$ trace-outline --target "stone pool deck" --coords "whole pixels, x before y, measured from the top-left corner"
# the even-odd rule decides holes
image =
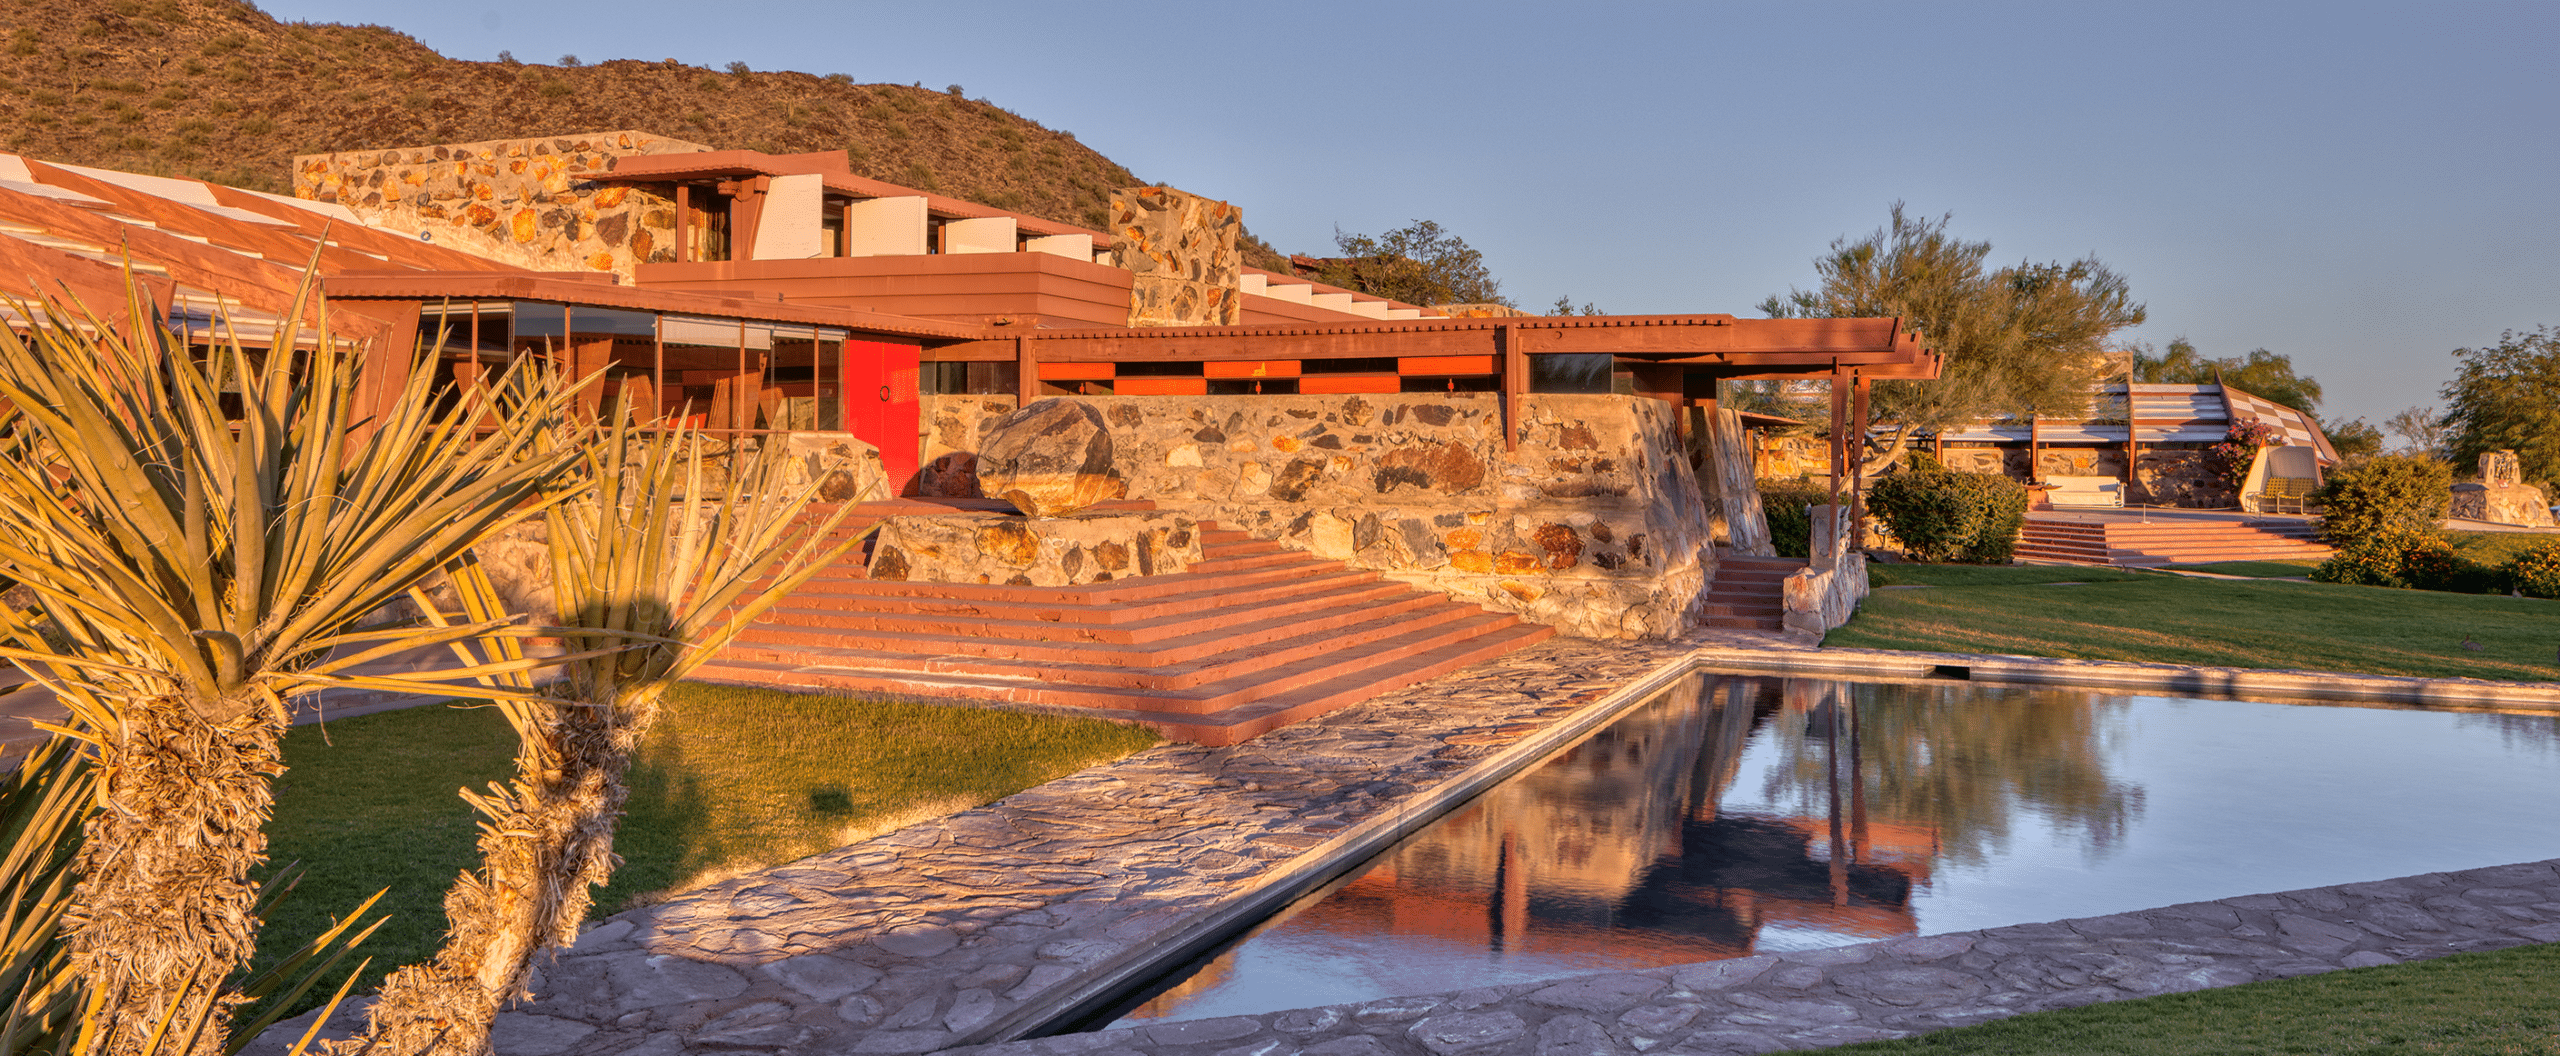
[[[1258,917],[1477,792],[1606,722],[1699,660],[1844,677],[1845,653],[1751,632],[1708,632],[1675,642],[1550,641],[1411,689],[1227,748],[1164,745],[973,810],[696,891],[601,922],[542,972],[537,999],[501,1018],[496,1050],[504,1056],[750,1052],[895,1054],[984,1046],[971,1056],[1053,1056],[1086,1051],[1175,1056],[1578,1056],[1613,1052],[1699,1054],[1811,1047],[1972,1022],[2023,1011],[2560,938],[2560,874],[2548,863],[2245,898],[2115,916],[1512,987],[1466,990],[1357,1005],[1006,1043],[1080,1003],[1115,992],[1158,960]],[[1870,658],[1887,677],[2032,660],[1881,652]],[[2152,678],[2192,685],[2198,668],[2112,674],[2076,665],[2073,678]],[[2493,691],[2483,682],[2449,692],[2468,701]],[[2507,686],[2531,703],[2548,687]]]

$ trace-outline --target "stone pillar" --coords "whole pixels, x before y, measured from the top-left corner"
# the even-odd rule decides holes
[[[2523,484],[2519,457],[2513,450],[2497,450],[2483,453],[2478,459],[2482,483],[2491,489],[2514,487]]]
[[[1240,209],[1229,204],[1169,188],[1141,187],[1116,190],[1111,197],[1113,262],[1133,273],[1129,326],[1137,327],[1234,325],[1240,321]]]

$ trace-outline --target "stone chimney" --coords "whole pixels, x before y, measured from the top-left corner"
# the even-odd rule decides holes
[[[1111,197],[1113,263],[1133,273],[1129,326],[1137,327],[1234,325],[1240,321],[1240,209],[1229,204],[1169,188],[1141,187],[1116,190]]]

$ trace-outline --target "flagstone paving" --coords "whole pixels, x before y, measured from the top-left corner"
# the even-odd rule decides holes
[[[1186,1021],[959,1049],[949,1056],[1482,1056],[1718,1056],[1834,1046],[1978,1023],[2015,1014],[2560,940],[2560,862],[2538,862],[2180,905],[2123,914],[1882,941],[1851,946],[1219,1019]]]
[[[1129,966],[1260,912],[1248,903],[1360,845],[1384,845],[1439,798],[1469,793],[1492,765],[1532,757],[1596,724],[1613,693],[1713,646],[1795,651],[1806,647],[1775,636],[1724,631],[1656,644],[1556,639],[1409,690],[1228,748],[1163,746],[976,809],[612,917],[542,971],[537,999],[502,1017],[497,1047],[502,1056],[740,1052],[895,1054],[966,1048],[1021,1033]],[[969,1056],[1387,1056],[1562,1056],[1670,1052],[1685,1056],[1821,1046],[1963,1024],[2032,1010],[2560,939],[2560,870],[2536,863],[1825,950],[969,1048]]]
[[[1397,824],[1403,812],[1486,757],[1558,729],[1619,688],[1686,656],[1697,642],[1612,642],[1557,638],[1414,688],[1225,748],[1166,745],[964,812],[617,916],[587,931],[575,948],[542,969],[536,1000],[503,1018],[496,1045],[501,1056],[540,1056],[788,1048],[796,1052],[920,1053],[1002,1037],[1078,981],[1143,957],[1198,930],[1203,914],[1268,885],[1280,870],[1305,867],[1329,849]]]

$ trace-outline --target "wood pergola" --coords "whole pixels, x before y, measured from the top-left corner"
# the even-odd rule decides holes
[[[1876,379],[1935,379],[1942,360],[1895,318],[1819,319],[1743,319],[1727,314],[1694,315],[1435,319],[1348,324],[1132,329],[1038,329],[1029,322],[987,339],[930,345],[922,352],[925,362],[1013,362],[1019,393],[1036,393],[1040,379],[1081,376],[1071,365],[1183,362],[1299,365],[1309,360],[1394,359],[1403,375],[1491,376],[1501,397],[1506,448],[1517,449],[1520,398],[1529,393],[1530,355],[1606,355],[1632,375],[1636,394],[1713,413],[1720,380],[1827,380],[1831,382],[1831,491],[1838,497],[1850,456],[1849,438],[1866,420],[1869,385]],[[1395,387],[1325,391],[1398,391]]]

